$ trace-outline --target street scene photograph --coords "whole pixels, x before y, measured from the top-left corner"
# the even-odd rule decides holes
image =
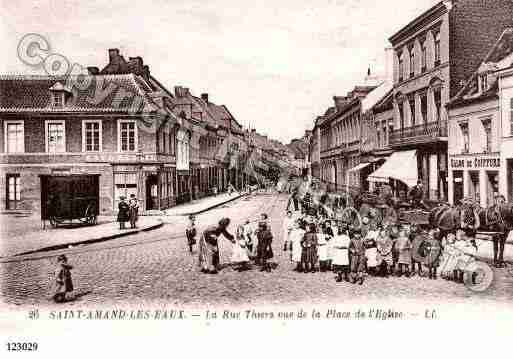
[[[0,307],[4,313],[19,313],[37,320],[43,310],[51,310],[50,319],[69,319],[85,308],[95,308],[95,318],[122,315],[112,310],[136,305],[142,311],[125,314],[132,318],[176,318],[272,319],[274,314],[258,308],[299,308],[306,305],[333,308],[324,318],[342,318],[353,315],[334,308],[345,303],[373,304],[367,315],[377,319],[436,318],[436,306],[468,306],[480,314],[495,308],[513,309],[513,0],[408,1],[338,0],[258,2],[234,1],[150,1],[146,2],[53,0],[14,2],[0,0],[3,59],[0,64]],[[389,303],[423,303],[419,313],[395,312]],[[155,313],[156,308],[178,309]]]

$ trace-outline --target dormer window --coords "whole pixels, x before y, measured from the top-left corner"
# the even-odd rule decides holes
[[[49,90],[50,90],[51,98],[51,106],[55,108],[60,108],[64,107],[65,103],[66,93],[71,94],[71,91],[60,82],[56,82]]]
[[[488,86],[488,74],[486,73],[479,75],[479,89],[481,93],[485,92],[489,89]]]
[[[60,92],[53,92],[52,95],[52,101],[53,107],[60,108],[62,108],[64,105],[64,93],[59,91]]]

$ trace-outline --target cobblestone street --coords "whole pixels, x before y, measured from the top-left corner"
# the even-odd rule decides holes
[[[197,264],[197,252],[189,255],[184,234],[184,220],[166,224],[158,230],[87,246],[39,254],[31,259],[0,264],[0,275],[2,282],[2,301],[8,304],[25,306],[36,304],[43,306],[52,305],[49,300],[56,254],[66,253],[74,269],[72,273],[78,298],[69,305],[74,306],[101,304],[139,304],[195,306],[200,305],[286,305],[303,303],[316,304],[336,304],[348,301],[384,301],[392,299],[419,300],[436,303],[444,302],[471,303],[511,303],[513,296],[513,276],[505,269],[495,270],[495,282],[486,292],[479,294],[471,292],[462,285],[441,279],[431,280],[424,278],[368,278],[362,286],[335,282],[333,273],[318,273],[306,274],[294,272],[292,264],[282,250],[281,228],[284,210],[287,200],[286,195],[259,194],[238,200],[200,215],[197,222],[200,230],[226,216],[233,219],[229,229],[234,234],[237,225],[248,218],[256,219],[261,212],[269,213],[275,238],[273,246],[277,268],[270,273],[260,272],[257,268],[240,273],[227,266],[217,275],[204,275],[199,272]],[[220,239],[221,262],[226,263],[230,258],[231,245],[228,241]]]

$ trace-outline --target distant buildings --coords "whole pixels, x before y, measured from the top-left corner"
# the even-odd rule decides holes
[[[463,195],[476,197],[469,180],[456,181],[466,184],[461,190],[449,183],[453,180],[448,159],[448,144],[451,136],[460,136],[457,131],[448,131],[448,112],[446,106],[452,98],[460,96],[468,78],[472,76],[504,30],[513,25],[513,5],[512,1],[472,0],[441,1],[413,20],[389,38],[392,47],[387,54],[387,63],[392,66],[391,76],[376,87],[357,93],[356,99],[341,98],[335,97],[335,106],[315,120],[314,131],[319,130],[319,145],[313,135],[310,150],[320,147],[320,178],[330,186],[339,189],[345,185],[354,186],[357,191],[368,190],[383,183],[390,184],[397,195],[402,195],[419,180],[424,183],[427,198],[435,200],[453,200],[454,187]],[[497,137],[493,118],[488,132]],[[312,160],[312,173],[316,162]],[[485,177],[481,174],[481,184]]]
[[[268,167],[262,161],[279,164],[286,156],[285,145],[244,129],[225,106],[213,103],[207,94],[194,96],[187,87],[177,86],[171,91],[152,75],[141,57],[124,58],[117,49],[109,49],[109,63],[102,69],[90,66],[86,75],[61,77],[12,75],[0,76],[0,165],[2,169],[0,180],[0,200],[3,204],[3,210],[30,210],[41,213],[43,218],[47,217],[50,202],[70,211],[74,199],[88,198],[97,214],[108,215],[116,212],[120,196],[134,195],[140,199],[140,207],[143,212],[166,209],[177,204],[226,190],[229,184],[241,188],[266,176]]]

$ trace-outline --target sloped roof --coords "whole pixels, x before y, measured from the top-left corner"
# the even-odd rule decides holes
[[[151,90],[147,85],[143,86],[144,80],[133,74],[120,74],[118,75],[86,75],[58,76],[8,75],[0,76],[0,112],[135,112],[140,111],[145,112],[164,111],[150,96]],[[51,88],[59,88],[61,86],[71,93],[63,107],[57,108],[51,106]]]
[[[382,100],[390,91],[393,87],[393,83],[389,81],[385,81],[373,90],[367,94],[367,95],[361,102],[362,112],[364,113],[372,108]]]
[[[489,77],[489,89],[480,93],[478,86],[478,78],[480,70],[484,68],[487,71],[496,71],[511,66],[513,63],[512,59],[507,58],[513,54],[513,28],[506,28],[483,60],[479,67],[466,82],[464,86],[451,100],[447,105],[448,108],[463,106],[475,102],[487,100],[498,96],[498,87],[497,78]]]

